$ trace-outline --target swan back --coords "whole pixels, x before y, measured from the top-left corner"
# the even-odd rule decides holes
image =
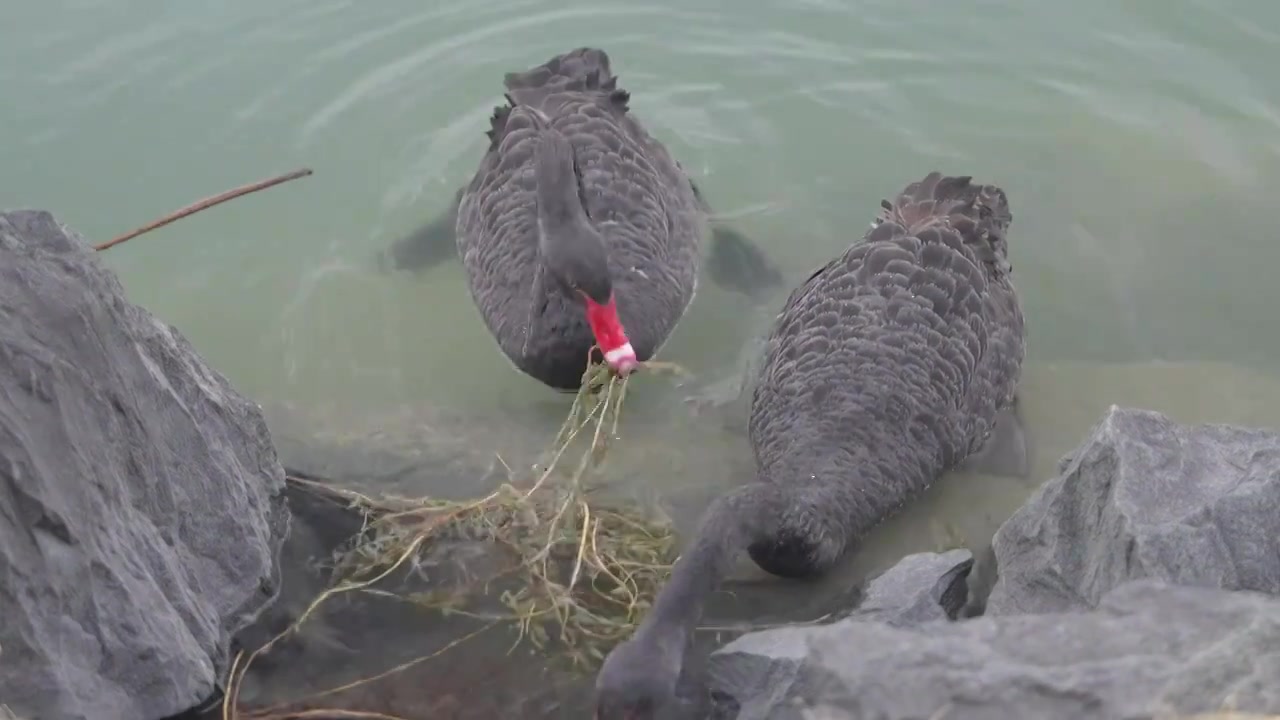
[[[869,485],[860,493],[874,500],[863,512],[880,514],[899,504],[980,447],[992,430],[998,411],[1012,403],[1024,355],[1024,318],[1011,276],[1006,233],[1012,218],[1004,191],[995,186],[974,184],[969,177],[944,177],[936,172],[907,186],[892,202],[887,200],[863,240],[829,262],[791,293],[770,335],[752,397],[749,432],[763,480],[802,483],[814,476],[836,482],[858,476]]]
[[[619,87],[605,51],[581,47],[527,71],[506,74],[506,103],[496,108],[490,120],[489,147],[459,203],[457,243],[473,299],[505,354],[522,370],[553,385],[576,388],[593,339],[578,298],[556,286],[546,275],[539,255],[534,162],[539,135],[549,127],[570,140],[575,154],[580,199],[590,222],[604,239],[619,315],[640,361],[649,358],[669,336],[694,295],[708,216],[689,179],[664,146],[652,137],[630,111],[628,92]]]

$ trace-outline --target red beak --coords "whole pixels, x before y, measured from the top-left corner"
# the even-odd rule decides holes
[[[588,322],[607,363],[619,375],[626,376],[638,367],[639,362],[618,315],[613,295],[606,304],[599,304],[584,294]]]

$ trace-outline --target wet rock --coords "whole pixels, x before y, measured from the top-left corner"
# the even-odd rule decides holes
[[[1180,584],[1280,594],[1280,433],[1222,425],[1183,426],[1156,412],[1112,407],[1087,440],[1060,465],[1059,476],[1049,481],[997,531],[994,544],[999,576],[987,605],[987,614],[1040,613],[1092,608],[1110,590],[1129,579],[1153,577]]]
[[[929,716],[947,707],[946,718],[967,719],[1108,717],[1145,718],[1168,712],[1187,714],[1213,711],[1233,704],[1240,711],[1274,712],[1280,709],[1280,601],[1266,595],[1179,586],[1153,579],[1126,582],[1102,598],[1097,611],[979,619],[942,626],[936,624],[911,628],[906,636],[869,625],[842,638],[827,635],[813,646],[814,659],[833,674],[815,694],[821,704],[855,712],[889,700],[898,708],[878,714],[885,718]]]
[[[831,631],[832,625],[798,626],[745,634],[711,655],[707,670],[717,717],[735,717],[732,706],[741,720],[773,717],[770,713],[793,697],[807,682],[806,662],[810,641]],[[907,557],[869,583],[859,606],[844,621],[875,621],[894,627],[954,619],[965,603],[966,593],[965,581],[974,560],[968,550],[958,549],[942,553],[919,553]]]
[[[861,619],[874,619],[893,625],[917,624],[934,620],[955,619],[966,602],[966,580],[975,560],[968,550],[956,549],[943,553],[919,553],[908,556],[868,584],[864,598],[854,614]]]
[[[1170,585],[1154,578],[1127,582],[1104,597],[1096,611],[996,617],[900,626],[851,618],[819,629],[771,631],[805,636],[791,652],[800,658],[800,669],[781,686],[778,678],[761,678],[760,702],[745,708],[738,718],[876,718],[880,720],[943,718],[950,720],[1075,720],[1082,717],[1143,719],[1213,711],[1229,705],[1243,712],[1280,713],[1280,600],[1264,594]]]
[[[0,698],[16,716],[56,720],[150,720],[178,714],[212,696],[227,669],[231,634],[254,619],[277,591],[279,549],[288,528],[282,471],[259,408],[238,394],[220,374],[208,367],[179,332],[126,300],[119,282],[84,242],[42,210],[0,213]]]

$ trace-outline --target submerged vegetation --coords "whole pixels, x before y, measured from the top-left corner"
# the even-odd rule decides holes
[[[234,662],[224,702],[224,718],[298,717],[271,713],[273,709],[236,713],[237,690],[252,660],[298,629],[328,599],[349,591],[388,592],[374,587],[443,543],[483,540],[499,549],[503,561],[497,570],[464,585],[443,587],[401,597],[426,609],[467,615],[473,602],[497,585],[505,587],[500,596],[509,613],[499,618],[488,617],[492,625],[507,621],[518,629],[518,637],[584,671],[596,666],[613,646],[630,635],[668,575],[675,558],[675,536],[669,520],[645,509],[606,500],[589,481],[605,460],[610,442],[616,437],[630,378],[619,379],[604,364],[590,363],[566,419],[542,460],[524,474],[506,467],[507,478],[487,496],[463,502],[426,498],[378,497],[305,479],[289,478],[293,483],[343,500],[365,518],[360,533],[336,559],[331,587],[314,600],[294,624],[262,647]],[[437,653],[323,694],[349,689],[428,660]],[[642,366],[646,370],[682,372],[674,365],[649,361]]]

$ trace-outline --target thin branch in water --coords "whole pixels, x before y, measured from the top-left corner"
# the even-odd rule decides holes
[[[499,621],[493,621],[482,627],[453,640],[431,654],[421,656],[400,664],[381,673],[350,682],[344,685],[315,693],[298,701],[282,703],[258,710],[247,712],[245,717],[260,720],[277,717],[287,705],[310,701],[358,688],[405,671],[442,655],[449,650],[474,638],[497,625]],[[374,714],[369,717],[380,717]]]
[[[373,712],[352,711],[336,709],[315,709],[270,716],[262,716],[261,720],[312,720],[408,720],[400,716]]]
[[[94,246],[95,251],[103,251],[145,233],[161,227],[200,211],[241,196],[262,190],[276,185],[313,174],[312,169],[304,168],[283,175],[239,187],[196,202],[128,233]]]
[[[327,590],[313,600],[299,618],[288,627],[273,637],[265,644],[247,655],[242,651],[236,655],[229,674],[223,709],[224,720],[234,720],[236,716],[240,686],[248,672],[249,667],[258,656],[270,651],[281,639],[298,630],[312,613],[330,597],[337,594],[361,589],[375,584],[393,572],[415,553],[420,545],[426,540],[426,536],[420,536],[385,570],[373,578],[359,582],[345,582],[338,586]]]
[[[589,501],[587,475],[603,467],[610,442],[614,438],[629,379],[616,378],[604,364],[589,365],[568,416],[556,435],[555,447],[533,466],[529,475],[512,473],[504,460],[497,458],[508,471],[507,482],[482,499],[462,503],[421,498],[373,497],[303,477],[288,476],[291,485],[359,509],[366,519],[356,547],[339,563],[348,571],[335,571],[337,585],[319,594],[293,624],[256,651],[236,656],[224,699],[224,720],[285,720],[295,715],[286,710],[402,671],[429,658],[420,658],[376,675],[299,700],[247,712],[239,710],[239,689],[253,661],[303,624],[333,595],[351,591],[394,597],[392,593],[372,587],[402,566],[416,562],[420,551],[445,537],[455,522],[465,537],[487,538],[513,555],[511,566],[485,575],[483,593],[488,594],[489,583],[518,572],[524,576],[520,589],[503,591],[501,598],[512,614],[481,618],[486,628],[513,622],[516,631],[511,650],[524,640],[544,650],[552,637],[566,646],[575,668],[602,661],[604,652],[633,627],[647,597],[670,569],[671,531],[665,523],[651,523],[620,508],[594,505]],[[472,596],[476,584],[467,582],[461,593],[423,593],[399,599],[444,612],[476,617],[465,610],[465,599]],[[580,438],[589,445],[573,468],[559,468],[568,449]],[[649,369],[679,371],[678,366],[657,365]],[[567,485],[559,487],[559,475],[566,475]],[[453,643],[430,656],[444,653]]]

